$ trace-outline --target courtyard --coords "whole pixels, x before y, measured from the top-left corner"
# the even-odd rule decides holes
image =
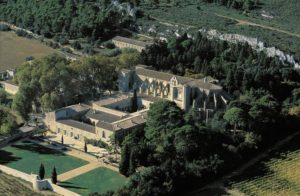
[[[11,144],[1,149],[0,150],[0,164],[10,167],[29,174],[31,173],[38,174],[40,165],[42,162],[45,167],[45,178],[50,178],[53,167],[56,167],[58,175],[59,185],[65,188],[82,195],[87,195],[92,192],[99,192],[103,193],[109,190],[115,190],[125,184],[126,178],[117,172],[117,168],[110,167],[103,163],[91,158],[83,153],[78,154],[78,152],[73,150],[69,150],[65,153],[54,149],[62,149],[59,144],[53,145],[48,145],[44,142],[40,142],[36,140],[25,139]]]
[[[45,167],[45,176],[46,178],[50,177],[53,167],[55,166],[58,174],[64,173],[68,171],[84,165],[88,163],[87,161],[64,154],[61,152],[51,149],[45,147],[25,140],[26,141],[20,141],[16,143],[10,145],[4,148],[0,149],[0,163],[7,166],[29,174],[32,173],[38,174],[39,168],[41,163],[43,163]]]

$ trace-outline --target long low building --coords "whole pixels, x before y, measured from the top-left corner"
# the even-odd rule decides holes
[[[18,92],[19,88],[20,87],[11,81],[7,80],[8,81],[0,81],[0,86],[8,93],[14,95]]]
[[[89,105],[85,104],[78,104],[63,108],[46,114],[45,121],[46,126],[52,131],[70,137],[77,140],[84,141],[85,138],[90,139],[102,140],[108,143],[114,133],[116,137],[123,137],[126,132],[138,127],[142,126],[146,123],[147,113],[148,109],[141,105],[140,105],[142,109],[136,112],[121,111],[129,107],[131,102],[131,97],[121,95],[114,99],[110,97],[94,102]],[[139,104],[145,103],[149,105],[149,101],[145,100],[139,100]]]
[[[146,46],[151,45],[151,43],[149,43],[133,39],[119,36],[117,36],[113,38],[112,41],[115,45],[116,47],[121,48],[130,48],[135,49],[141,52],[142,50],[146,48]]]

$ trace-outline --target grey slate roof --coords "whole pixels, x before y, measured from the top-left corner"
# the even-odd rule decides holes
[[[81,122],[69,119],[65,119],[67,120],[58,120],[57,122],[61,123],[62,124],[70,126],[78,129],[92,133],[96,134],[95,128],[94,126]]]
[[[215,79],[211,77],[208,77],[206,78],[207,82],[204,81],[204,78],[200,79],[196,79],[185,77],[179,76],[172,74],[164,72],[157,71],[149,69],[142,65],[136,67],[136,74],[139,75],[151,78],[155,78],[159,80],[166,81],[170,81],[173,76],[175,76],[178,82],[178,83],[183,85],[185,84],[191,87],[193,87],[211,90],[221,90],[222,88],[221,86],[210,83],[210,81],[215,81]]]
[[[193,87],[205,89],[210,90],[222,90],[222,87],[221,86],[206,82],[206,83],[201,80],[195,80],[190,82],[186,85]]]
[[[143,68],[141,66],[137,66],[136,69],[136,74],[138,75],[147,76],[145,77],[155,78],[164,81],[170,81],[173,76],[175,76],[180,84],[184,84],[188,82],[192,81],[195,79],[179,76],[172,74],[164,72],[157,71],[149,69]]]
[[[139,46],[142,47],[147,47],[145,46],[150,45],[149,43],[136,40],[129,38],[118,36],[115,37],[111,40],[113,40],[126,43]]]
[[[100,111],[96,110],[94,110],[90,109],[86,114],[85,116],[88,118],[90,118],[105,122],[111,123],[122,119],[121,117],[115,115]]]

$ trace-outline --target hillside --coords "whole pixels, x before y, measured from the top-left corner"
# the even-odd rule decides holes
[[[253,10],[247,11],[238,10],[226,7],[218,4],[201,2],[197,3],[182,1],[175,6],[172,3],[168,4],[162,1],[158,5],[154,6],[143,2],[140,7],[145,13],[145,17],[139,19],[137,24],[141,25],[143,33],[157,34],[160,36],[168,36],[178,30],[183,31],[193,32],[203,28],[208,29],[215,29],[223,33],[235,33],[257,38],[270,46],[274,46],[289,53],[296,55],[298,60],[300,56],[300,19],[299,21],[300,16],[298,11],[300,8],[300,2],[296,0],[287,1],[281,0],[265,0],[260,2],[259,7]]]

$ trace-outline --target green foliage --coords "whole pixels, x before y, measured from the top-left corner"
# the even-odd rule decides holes
[[[121,160],[119,169],[121,173],[127,176],[130,175],[130,181],[123,191],[130,190],[131,195],[168,195],[174,193],[174,191],[181,191],[195,183],[199,183],[203,180],[209,178],[208,173],[217,173],[223,163],[216,150],[222,147],[214,144],[216,143],[212,138],[210,133],[200,124],[197,121],[199,113],[195,111],[184,115],[183,111],[173,102],[163,101],[152,103],[148,115],[148,119],[145,130],[137,130],[133,131],[127,136],[122,144]],[[189,184],[185,179],[190,179]]]
[[[4,89],[0,87],[0,104],[4,104],[6,101],[8,97],[8,95]]]
[[[56,55],[51,55],[41,59],[35,60],[29,64],[27,63],[19,67],[16,75],[14,79],[20,86],[19,91],[14,98],[13,103],[13,107],[24,119],[28,119],[28,114],[32,109],[32,105],[40,107],[45,111],[51,110],[74,103],[79,102],[86,98],[91,96],[96,97],[102,92],[106,90],[112,90],[116,89],[117,72],[115,63],[111,59],[102,56],[92,57],[85,57],[79,61],[71,63],[63,57]]]
[[[48,38],[58,35],[62,33],[73,39],[75,38],[88,37],[94,40],[98,38],[108,38],[113,36],[114,32],[120,28],[120,26],[125,26],[130,23],[127,16],[126,20],[122,17],[122,13],[118,10],[106,4],[100,7],[98,1],[94,0],[89,2],[83,1],[76,1],[70,0],[64,1],[58,0],[46,1],[24,0],[18,0],[16,1],[8,1],[0,4],[0,19],[14,24],[21,27],[31,30]],[[22,12],[22,15],[18,14]]]
[[[134,89],[133,96],[131,99],[131,112],[136,112],[138,109],[138,102],[136,89],[135,91]]]
[[[108,146],[108,144],[101,140],[89,139],[86,138],[85,141],[87,144],[90,144],[97,147],[103,148],[107,148]]]
[[[43,180],[45,175],[45,169],[43,164],[41,163],[39,170],[39,176],[41,180]]]
[[[57,175],[56,168],[54,167],[52,172],[51,179],[52,183],[55,184],[57,183]]]
[[[11,30],[9,26],[5,24],[0,24],[0,31],[10,31]]]
[[[86,154],[88,149],[87,148],[87,143],[85,141],[84,146],[84,152],[86,152]]]

